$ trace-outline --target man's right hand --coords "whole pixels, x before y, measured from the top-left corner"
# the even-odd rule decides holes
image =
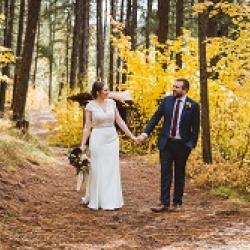
[[[144,133],[140,134],[137,138],[138,142],[141,144],[145,142],[148,136]]]

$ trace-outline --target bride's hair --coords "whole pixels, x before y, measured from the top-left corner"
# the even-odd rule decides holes
[[[104,87],[104,83],[100,81],[97,81],[93,83],[92,87],[91,94],[95,100],[97,97],[97,92],[98,92],[102,91]]]

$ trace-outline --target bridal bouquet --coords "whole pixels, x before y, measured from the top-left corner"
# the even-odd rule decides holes
[[[89,173],[90,165],[90,161],[85,152],[84,154],[81,149],[78,147],[71,149],[68,153],[68,158],[71,165],[76,168],[76,173],[77,175],[80,173],[87,174]]]

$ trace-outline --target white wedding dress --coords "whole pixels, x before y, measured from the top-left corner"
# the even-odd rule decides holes
[[[92,113],[92,128],[89,145],[90,153],[91,167],[89,193],[89,202],[88,207],[92,209],[97,209],[101,208],[105,210],[111,210],[121,208],[123,204],[122,190],[121,185],[119,154],[119,140],[115,125],[115,114],[116,102],[110,99],[105,99],[105,110],[95,101],[90,101],[85,108]]]

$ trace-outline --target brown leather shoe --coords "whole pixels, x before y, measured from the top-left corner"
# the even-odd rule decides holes
[[[172,208],[172,211],[178,212],[183,210],[183,209],[182,205],[176,204],[174,204]]]
[[[169,206],[167,205],[161,204],[155,207],[153,207],[152,206],[151,211],[158,213],[159,212],[168,212],[169,210]]]

